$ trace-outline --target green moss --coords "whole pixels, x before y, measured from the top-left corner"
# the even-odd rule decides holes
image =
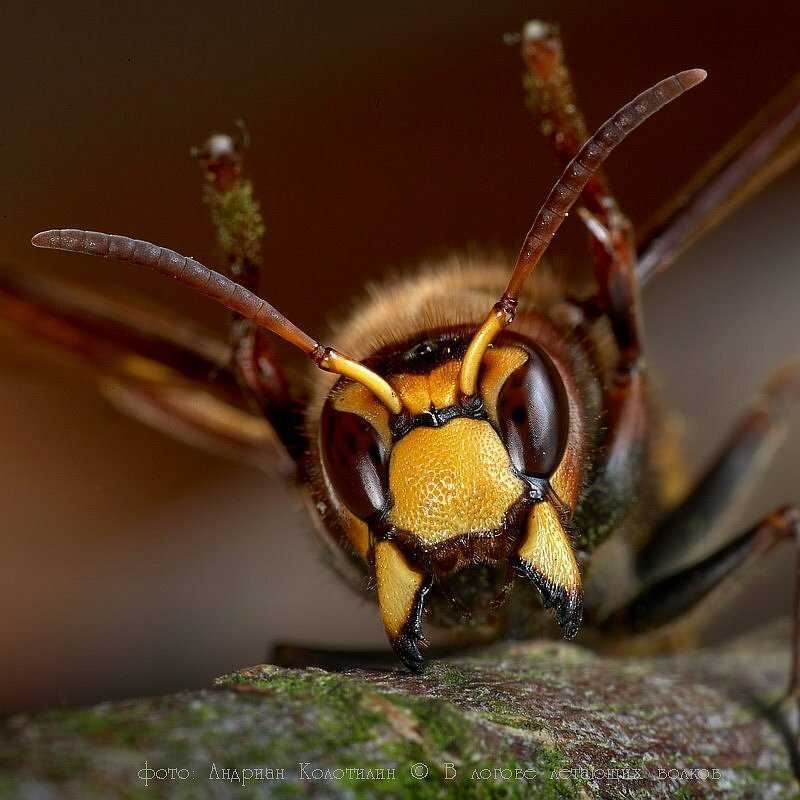
[[[284,709],[319,707],[312,729],[289,731],[282,746],[293,753],[304,752],[316,769],[332,765],[345,771],[338,783],[356,798],[412,796],[422,798],[458,797],[462,798],[519,797],[566,798],[576,797],[576,783],[556,777],[555,772],[567,763],[562,753],[542,748],[533,764],[520,764],[510,744],[497,737],[490,751],[484,747],[485,733],[479,721],[444,700],[381,692],[346,677],[318,671],[267,670],[248,674],[239,673],[221,678],[217,685],[235,688],[245,685],[267,698],[280,699]],[[469,683],[469,672],[451,665],[438,665],[431,670],[433,679],[455,689]],[[394,770],[394,780],[363,780],[346,770],[370,768]],[[506,769],[512,775],[517,768],[528,769],[527,779],[481,777],[481,770]],[[263,760],[278,764],[282,755],[272,745],[267,752],[263,748],[256,754]],[[426,764],[430,770],[426,778],[416,778],[410,770],[413,764]]]
[[[456,665],[444,662],[439,663],[431,666],[431,674],[437,682],[450,688],[461,688],[467,686],[470,680],[470,677],[465,669]]]
[[[41,722],[59,725],[64,731],[96,739],[114,742],[119,734],[119,711],[106,703],[87,709],[50,711],[43,714],[39,718]],[[140,730],[143,735],[147,733],[144,725]]]
[[[246,669],[218,679],[214,690],[15,718],[0,726],[0,762],[7,776],[0,783],[0,796],[19,797],[19,787],[30,782],[58,797],[201,798],[213,792],[225,796],[309,797],[340,798],[465,798],[469,800],[540,798],[551,800],[586,797],[590,786],[574,776],[572,766],[583,765],[610,768],[640,768],[643,751],[658,767],[691,766],[710,762],[719,721],[701,739],[697,703],[741,730],[739,759],[758,753],[758,771],[739,764],[725,772],[725,797],[757,796],[759,786],[787,788],[786,797],[796,788],[778,738],[754,712],[704,684],[684,679],[682,692],[673,692],[674,671],[645,660],[630,668],[618,661],[603,661],[569,645],[517,644],[491,648],[486,654],[433,665],[421,676],[381,672],[330,673],[315,669],[289,670],[268,666]],[[253,784],[243,790],[233,782],[208,782],[211,764],[218,770],[285,769],[285,779]],[[190,768],[197,776],[186,783],[153,782],[147,790],[136,778],[146,759],[154,767]],[[601,796],[645,798],[651,786],[611,783],[600,787]],[[323,773],[315,780],[304,780],[298,768],[302,762]],[[654,721],[660,719],[658,751],[652,753]],[[737,681],[742,677],[739,660],[729,668]],[[427,775],[412,773],[413,764],[427,765]],[[685,737],[687,721],[695,720],[691,738]]]
[[[725,776],[728,796],[737,800],[760,795],[760,789],[767,785],[779,783],[791,784],[794,778],[791,772],[787,770],[768,771],[753,766],[737,769],[734,774],[725,770]],[[800,792],[795,791],[786,794],[787,799],[792,798],[796,800],[800,797]],[[686,796],[691,797],[691,793]]]

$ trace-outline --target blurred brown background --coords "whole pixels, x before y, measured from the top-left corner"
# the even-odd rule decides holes
[[[364,282],[430,255],[474,244],[514,249],[558,170],[522,106],[520,56],[501,39],[532,16],[560,21],[586,116],[595,126],[636,92],[678,69],[702,65],[711,73],[708,82],[638,131],[608,164],[618,195],[635,220],[644,219],[799,69],[797,4],[728,2],[541,2],[350,4],[203,2],[189,3],[51,3],[6,5],[3,18],[0,235],[2,258],[106,291],[133,290],[223,331],[225,314],[202,299],[134,268],[30,250],[29,235],[44,227],[77,226],[137,235],[213,261],[212,237],[198,199],[199,174],[187,155],[191,145],[243,115],[254,137],[249,160],[268,224],[266,295],[290,317],[317,334]],[[78,370],[4,337],[0,342],[0,520],[0,711],[195,687],[236,666],[261,661],[274,638],[357,645],[384,644],[378,615],[322,567],[301,506],[259,473],[190,449],[113,412]],[[686,416],[692,469],[707,458],[749,396],[778,363],[799,353],[800,173],[795,170],[703,242],[646,291],[649,350],[669,401]],[[775,557],[723,625],[729,632],[789,610],[793,568],[788,550]],[[740,524],[799,496],[800,430],[793,434]],[[301,273],[312,264],[313,283]]]

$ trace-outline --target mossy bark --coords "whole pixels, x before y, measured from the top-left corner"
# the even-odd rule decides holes
[[[471,656],[433,663],[421,677],[398,670],[330,672],[317,669],[290,670],[264,664],[220,678],[213,689],[8,719],[0,730],[0,798],[233,798],[237,797],[314,798],[637,798],[668,797],[783,798],[797,796],[784,714],[773,710],[786,682],[789,650],[784,643],[759,637],[716,651],[699,651],[679,656],[625,660],[598,657],[576,646],[541,642],[498,645]]]

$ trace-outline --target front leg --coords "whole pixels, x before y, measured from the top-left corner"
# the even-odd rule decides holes
[[[597,284],[597,295],[583,304],[592,317],[603,313],[609,317],[620,351],[620,370],[627,373],[637,362],[641,352],[640,313],[635,268],[636,263],[634,235],[630,222],[620,209],[603,171],[598,170],[587,183],[576,204],[576,210],[589,231],[591,252]],[[541,129],[562,164],[567,165],[577,154],[589,135],[564,58],[563,44],[557,26],[533,20],[525,26],[522,39],[522,54],[528,70],[525,82],[529,106],[539,121]]]
[[[244,174],[243,149],[249,145],[249,135],[239,120],[239,135],[214,134],[208,138],[202,147],[192,151],[202,168],[204,177],[203,200],[208,209],[219,247],[227,262],[229,275],[248,290],[258,293],[263,270],[262,243],[265,230],[263,218],[251,182]],[[256,408],[270,421],[288,452],[296,459],[301,455],[305,446],[300,431],[302,426],[298,410],[290,395],[288,383],[267,334],[250,321],[232,312],[229,337],[231,345],[231,367],[244,391],[251,397]]]

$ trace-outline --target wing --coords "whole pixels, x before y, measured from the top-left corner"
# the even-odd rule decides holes
[[[639,238],[637,276],[642,285],[669,266],[682,252],[770,183],[795,165],[800,158],[800,74],[760,112],[645,225]]]
[[[193,325],[168,321],[168,316],[102,297],[89,291],[6,267],[0,270],[0,330],[8,336],[27,336],[85,366],[92,373],[104,395],[121,410],[185,442],[264,468],[291,469],[291,462],[270,424],[254,409],[230,368],[230,348],[220,340]]]

